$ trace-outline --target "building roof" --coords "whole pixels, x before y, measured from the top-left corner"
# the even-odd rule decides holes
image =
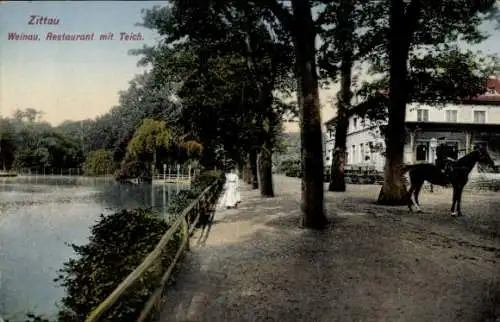
[[[489,78],[487,82],[487,88],[490,89],[494,90],[498,92],[500,92],[500,78],[494,77],[490,78]]]

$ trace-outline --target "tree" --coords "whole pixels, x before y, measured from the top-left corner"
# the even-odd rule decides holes
[[[348,113],[351,106],[352,90],[351,92],[352,70],[354,63],[355,39],[355,26],[354,15],[355,5],[354,1],[346,0],[340,0],[340,1],[329,4],[319,18],[317,23],[320,25],[326,24],[335,26],[333,28],[327,29],[322,32],[324,43],[320,50],[321,53],[319,66],[327,77],[336,79],[338,72],[338,65],[340,65],[340,75],[341,85],[339,93],[337,96],[337,113],[335,131],[335,144],[332,159],[332,163],[330,171],[330,183],[328,189],[330,191],[345,191],[344,171],[346,140],[348,125]]]
[[[218,1],[209,4],[192,2],[188,5],[182,2],[172,1],[172,7],[156,8],[145,12],[144,25],[149,28],[157,29],[160,34],[165,35],[169,48],[159,46],[154,50],[148,49],[141,51],[154,66],[160,78],[173,77],[164,70],[175,70],[181,79],[180,94],[183,105],[189,106],[189,123],[197,123],[196,130],[198,133],[204,126],[195,120],[202,117],[204,121],[211,115],[212,124],[216,124],[216,120],[223,120],[220,129],[211,129],[212,135],[202,136],[214,140],[221,140],[227,153],[241,165],[245,162],[241,155],[245,146],[252,163],[257,159],[254,155],[258,154],[262,182],[261,186],[261,196],[273,196],[272,181],[272,157],[274,137],[281,124],[281,116],[290,106],[277,101],[273,96],[273,89],[287,87],[286,77],[291,71],[291,64],[287,41],[283,42],[272,35],[269,29],[264,23],[260,14],[247,4]],[[175,60],[189,63],[171,65]],[[200,33],[199,25],[209,26]],[[188,51],[188,55],[179,56],[179,52]],[[179,40],[186,36],[190,37],[187,42]],[[193,131],[193,127],[185,130]]]
[[[297,94],[300,110],[302,165],[303,169],[302,184],[302,210],[303,214],[302,225],[309,228],[324,228],[327,223],[324,207],[323,175],[322,138],[319,95],[315,40],[317,33],[311,10],[311,2],[307,0],[291,0],[292,8],[291,12],[276,0],[256,0],[255,4],[267,8],[274,14],[286,31],[290,34],[293,41],[296,65],[295,69],[298,88]]]
[[[152,171],[154,171],[153,165],[156,166],[156,157],[158,150],[162,148],[169,151],[174,145],[174,138],[171,130],[166,127],[166,123],[163,121],[159,121],[151,119],[144,119],[141,124],[136,130],[134,135],[130,141],[127,148],[127,153],[131,160],[132,159],[139,160],[145,162]]]
[[[28,109],[20,110],[22,109],[17,109],[14,113],[14,118],[20,121],[23,121],[31,123],[38,122],[40,121],[43,115],[43,112],[37,110],[32,108],[26,108]]]
[[[83,161],[83,157],[80,145],[69,136],[60,132],[47,123],[40,120],[40,112],[33,109],[18,110],[14,113],[14,117],[0,120],[1,124],[0,141],[2,151],[0,158],[6,167],[11,168],[29,168],[36,171],[53,171],[57,168],[59,170],[63,168],[79,168]]]
[[[15,129],[12,123],[8,119],[0,118],[0,169],[4,170],[11,169],[15,159],[16,149],[15,133]]]
[[[457,54],[443,44],[455,42],[460,39],[472,43],[482,41],[485,37],[478,28],[487,13],[491,16],[495,13],[494,1],[441,0],[435,1],[413,0],[409,3],[402,0],[391,0],[386,2],[387,6],[381,9],[386,14],[373,29],[370,34],[376,39],[380,39],[379,44],[371,53],[369,58],[374,72],[389,75],[388,90],[388,113],[389,121],[386,128],[386,160],[384,182],[377,203],[391,205],[406,204],[407,193],[401,177],[401,166],[403,162],[403,151],[405,140],[405,127],[406,105],[411,99],[418,101],[416,93],[410,93],[413,88],[419,93],[433,93],[434,101],[443,102],[453,94],[461,93],[454,98],[479,94],[476,81],[472,87],[465,83],[461,84],[448,79],[447,83],[455,86],[444,87],[433,80],[436,69],[421,67],[419,73],[413,73],[414,79],[410,79],[408,66],[419,61],[425,65],[431,62],[444,62],[438,58],[442,52],[445,56],[451,53]],[[454,59],[452,64],[464,66]],[[473,75],[472,70],[468,69],[466,74]],[[462,77],[463,73],[457,75]]]
[[[113,158],[113,152],[108,150],[101,149],[92,151],[87,155],[83,168],[85,175],[92,176],[98,176],[102,175],[111,174],[117,169],[116,164]]]
[[[385,5],[383,1],[371,1],[357,0],[353,1],[339,0],[328,3],[320,14],[316,22],[321,31],[320,33],[323,43],[319,50],[319,65],[324,84],[333,81],[340,81],[340,89],[337,95],[337,115],[335,119],[335,146],[332,157],[332,163],[330,171],[330,178],[329,191],[345,191],[344,169],[346,150],[346,141],[349,117],[353,114],[351,102],[353,96],[352,89],[356,85],[355,66],[363,63],[366,59],[380,44],[380,36],[372,31],[378,23],[378,19],[383,18]]]

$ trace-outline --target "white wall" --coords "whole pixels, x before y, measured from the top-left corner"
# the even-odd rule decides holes
[[[446,110],[457,110],[457,123],[474,123],[474,111],[485,111],[486,123],[493,124],[500,124],[500,106],[475,105],[459,104],[447,104],[442,108],[437,108],[429,105],[412,103],[407,106],[406,121],[411,121],[416,122],[417,120],[418,109],[424,109],[429,111],[429,122],[447,122],[446,115]]]
[[[375,166],[377,168],[383,168],[384,163],[384,159],[379,152],[371,151],[369,147],[371,141],[373,145],[374,145],[382,141],[378,134],[376,132],[377,127],[371,126],[373,127],[365,127],[364,130],[359,130],[348,134],[346,142],[347,154],[347,164],[363,164]],[[369,156],[369,160],[365,160],[365,156]],[[363,152],[361,149],[361,145],[363,145]]]
[[[446,116],[447,114],[446,110],[452,110],[457,112],[457,121],[453,123],[474,123],[474,111],[485,111],[485,123],[490,124],[500,124],[500,106],[474,105],[469,105],[463,104],[459,105],[455,104],[447,104],[440,108],[423,104],[414,104],[407,104],[406,121],[409,122],[418,122],[418,110],[420,109],[428,111],[428,122],[447,122]],[[358,116],[354,116],[349,119],[348,135],[361,131],[372,126],[372,123],[368,120],[364,120]]]

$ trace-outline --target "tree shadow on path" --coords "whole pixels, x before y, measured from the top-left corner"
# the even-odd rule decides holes
[[[297,195],[283,193],[276,198],[260,199],[256,191],[246,191],[240,208],[217,214],[211,233],[203,248],[196,249],[189,254],[176,283],[166,292],[160,321],[429,321],[482,321],[484,306],[484,295],[495,275],[497,262],[495,251],[500,245],[497,239],[479,237],[471,231],[464,231],[458,236],[454,235],[454,230],[431,227],[428,221],[420,220],[418,216],[394,208],[392,213],[368,203],[368,198],[352,194],[350,202],[327,200],[327,208],[334,225],[330,230],[318,232],[298,228],[300,209]],[[483,248],[471,247],[471,244],[484,246]]]

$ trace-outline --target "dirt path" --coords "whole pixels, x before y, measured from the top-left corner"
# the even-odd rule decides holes
[[[167,292],[160,321],[326,321],[484,321],[484,313],[489,305],[487,292],[499,271],[498,264],[500,253],[500,216],[497,212],[500,202],[499,193],[465,194],[463,204],[465,218],[455,219],[448,215],[450,191],[442,190],[434,194],[422,193],[421,202],[426,214],[409,214],[406,209],[377,206],[373,204],[380,186],[348,186],[348,194],[325,192],[327,212],[335,225],[324,233],[298,229],[299,217],[300,182],[295,178],[276,177],[277,198],[261,199],[256,191],[242,191],[243,202],[237,210],[227,210],[217,213],[210,234],[203,247],[194,247],[175,285]]]

